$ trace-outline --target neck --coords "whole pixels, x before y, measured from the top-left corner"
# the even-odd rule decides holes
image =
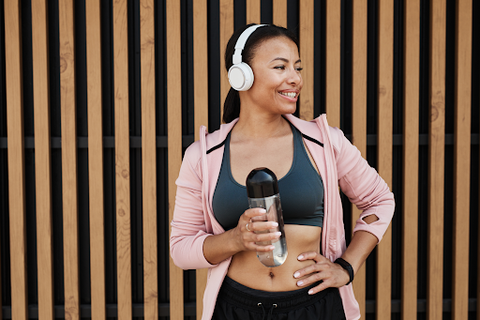
[[[287,120],[280,115],[265,115],[261,116],[257,114],[254,117],[247,114],[240,114],[239,119],[232,132],[239,138],[252,139],[265,139],[280,136],[291,133],[290,126]]]

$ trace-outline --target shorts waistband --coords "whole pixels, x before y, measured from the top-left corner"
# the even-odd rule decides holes
[[[313,295],[308,294],[309,290],[319,284],[318,282],[307,287],[292,291],[274,292],[258,290],[250,288],[239,283],[227,276],[224,281],[219,293],[218,299],[223,300],[234,305],[256,312],[260,311],[259,307],[264,308],[274,307],[273,313],[281,312],[285,312],[313,304],[338,289],[334,288],[329,288]]]

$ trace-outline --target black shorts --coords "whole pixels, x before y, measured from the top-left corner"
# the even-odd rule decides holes
[[[284,292],[270,292],[252,289],[237,282],[228,277],[226,277],[220,290],[217,300],[212,320],[249,320],[292,320],[296,319],[307,320],[319,319],[326,320],[342,320],[346,319],[341,298],[337,288],[329,288],[314,295],[309,295],[308,290],[318,284],[297,290]]]

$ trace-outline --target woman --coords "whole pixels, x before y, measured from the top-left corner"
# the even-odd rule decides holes
[[[208,135],[202,126],[199,140],[187,149],[179,175],[171,237],[171,255],[176,265],[184,269],[209,268],[202,319],[358,319],[361,315],[350,284],[354,275],[386,231],[394,211],[393,195],[385,183],[337,128],[328,127],[325,114],[309,123],[292,116],[303,84],[298,43],[294,35],[284,28],[271,25],[249,25],[234,33],[226,47],[225,60],[232,86],[224,105],[224,124],[215,132]],[[287,260],[280,266],[271,269],[261,264],[256,256],[256,252],[272,251],[273,247],[260,245],[263,241],[276,240],[280,235],[274,232],[256,233],[276,228],[273,223],[254,221],[256,216],[264,215],[265,210],[258,208],[248,209],[245,181],[250,171],[258,167],[267,167],[278,176],[288,250]],[[346,249],[341,203],[338,187],[363,211],[356,224],[351,242]],[[254,75],[248,75],[248,67],[240,66],[241,62],[249,65]]]

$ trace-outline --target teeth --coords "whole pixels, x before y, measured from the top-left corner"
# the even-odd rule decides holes
[[[297,94],[293,92],[280,92],[280,94],[293,98],[295,98]]]

